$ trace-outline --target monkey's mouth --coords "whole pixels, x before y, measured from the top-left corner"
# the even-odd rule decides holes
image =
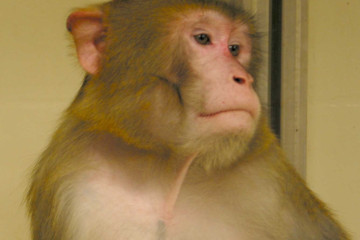
[[[226,110],[223,110],[211,113],[201,113],[200,112],[199,117],[204,118],[210,118],[215,117],[222,114],[226,113],[237,112],[246,112],[250,114],[250,115],[252,114],[248,111],[243,109],[230,109]]]

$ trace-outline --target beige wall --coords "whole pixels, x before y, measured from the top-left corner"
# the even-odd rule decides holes
[[[70,102],[81,83],[83,73],[78,66],[66,35],[65,20],[70,10],[75,7],[94,2],[90,0],[55,1],[43,0],[2,0],[0,10],[0,162],[0,240],[16,239],[23,240],[29,239],[28,229],[23,202],[23,198],[30,167],[43,149],[55,127],[62,111]]]
[[[81,83],[82,72],[78,67],[65,32],[64,22],[71,7],[97,2],[89,0],[55,1],[41,0],[2,0],[0,14],[1,29],[0,46],[0,190],[0,239],[28,239],[28,225],[22,200],[30,167],[45,146],[56,125],[62,111],[69,103]],[[339,0],[334,1],[318,0],[310,2],[309,103],[309,123],[308,180],[316,192],[335,209],[343,222],[354,234],[360,240],[360,208],[359,204],[360,194],[360,164],[358,160],[360,156],[360,98],[360,66],[360,48],[358,42],[360,35],[359,25],[360,2],[356,0],[351,1]]]
[[[317,194],[333,208],[343,224],[353,233],[354,239],[360,240],[360,0],[309,0],[309,49],[308,54],[309,58],[308,65],[309,72],[308,87],[308,146],[307,179],[310,185]]]

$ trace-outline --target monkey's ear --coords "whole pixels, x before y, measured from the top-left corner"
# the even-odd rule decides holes
[[[67,29],[72,35],[74,39],[76,47],[78,57],[81,65],[87,72],[91,74],[95,74],[98,72],[104,48],[105,48],[104,36],[106,31],[103,25],[103,12],[96,8],[94,9],[85,9],[74,12],[68,17],[67,22]]]

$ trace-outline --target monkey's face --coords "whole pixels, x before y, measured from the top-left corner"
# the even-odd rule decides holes
[[[192,66],[194,72],[194,76],[191,80],[190,87],[195,87],[198,92],[196,102],[193,102],[196,96],[189,96],[191,99],[188,105],[189,117],[194,126],[197,126],[200,134],[212,134],[212,133],[240,131],[252,132],[257,122],[259,116],[260,106],[258,98],[252,86],[254,80],[247,70],[250,64],[251,58],[251,40],[248,34],[248,27],[244,24],[232,22],[217,12],[211,11],[196,13],[194,17],[199,20],[190,23],[183,33],[184,41],[187,46],[190,59],[190,66]],[[185,90],[185,92],[194,92]]]
[[[181,129],[167,132],[173,137],[166,134],[165,138],[169,139],[174,138],[176,142],[197,148],[205,143],[217,143],[235,136],[246,146],[254,134],[260,114],[260,105],[258,97],[252,86],[254,80],[247,70],[250,66],[252,47],[248,26],[240,21],[232,21],[216,11],[209,10],[191,11],[174,30],[179,40],[183,53],[187,60],[184,65],[188,67],[185,74],[178,74],[178,76],[186,76],[185,79],[175,79],[168,77],[177,89],[174,93],[181,103],[175,107],[181,109],[175,115],[173,110],[159,113],[159,122],[163,122],[162,126],[170,125],[165,129]],[[181,121],[169,120],[171,115],[181,119]],[[158,101],[168,105],[170,98]],[[179,65],[179,60],[174,62]],[[174,123],[179,124],[175,128]]]

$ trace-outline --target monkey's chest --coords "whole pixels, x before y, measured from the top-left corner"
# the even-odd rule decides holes
[[[93,226],[87,229],[97,229],[99,236],[107,236],[100,238],[106,240],[124,239],[139,240],[151,239],[158,240],[190,240],[203,239],[212,240],[224,239],[231,240],[244,239],[240,230],[239,226],[229,214],[224,212],[216,214],[210,209],[206,212],[194,211],[195,207],[190,206],[188,209],[176,209],[172,218],[168,221],[162,220],[161,213],[161,206],[155,203],[151,204],[151,201],[144,203],[142,201],[130,203],[119,203],[115,205],[108,202],[108,205],[99,212],[94,211],[85,220]],[[101,210],[100,205],[92,209]]]
[[[75,221],[78,226],[78,239],[93,239],[116,240],[122,239],[141,240],[149,239],[160,240],[206,239],[211,240],[225,239],[229,240],[236,239],[247,239],[242,237],[242,233],[237,222],[236,215],[231,209],[221,205],[219,202],[203,198],[201,194],[195,195],[186,192],[180,196],[179,200],[176,205],[171,218],[167,221],[162,221],[162,213],[164,198],[162,193],[159,189],[146,187],[138,189],[125,184],[122,186],[111,184],[97,180],[86,184],[81,189],[81,201],[75,201],[75,208],[78,212],[73,213]]]
[[[240,226],[232,215],[228,215],[225,210],[223,213],[216,214],[211,208],[204,212],[197,210],[191,206],[186,209],[178,208],[175,212],[173,218],[167,223],[160,222],[159,229],[164,231],[159,231],[159,239],[179,240],[186,239],[207,239],[211,240],[224,239],[233,240],[244,239],[244,232],[242,232]]]

